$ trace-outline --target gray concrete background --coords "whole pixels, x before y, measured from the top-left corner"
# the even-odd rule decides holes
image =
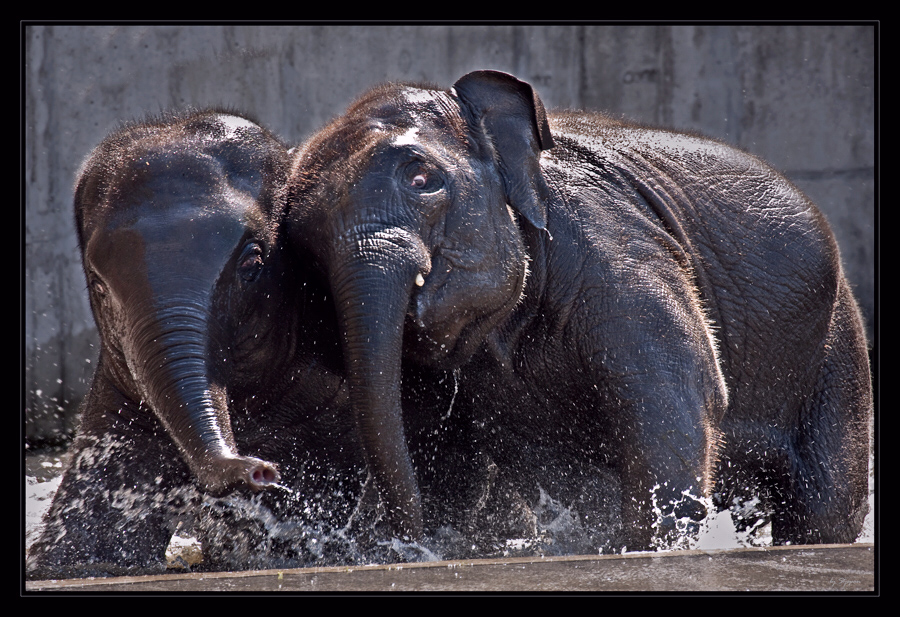
[[[225,104],[245,111],[293,144],[304,140],[369,86],[388,80],[425,81],[447,87],[469,70],[488,68],[509,71],[536,86],[547,106],[598,109],[643,122],[696,130],[739,146],[770,161],[816,201],[832,223],[841,246],[845,267],[863,308],[872,343],[875,305],[875,170],[876,26],[868,24],[770,25],[408,25],[207,25],[31,25],[22,27],[24,58],[24,389],[26,440],[34,445],[68,433],[98,357],[97,337],[90,314],[71,215],[72,183],[81,160],[117,123],[169,108]]]

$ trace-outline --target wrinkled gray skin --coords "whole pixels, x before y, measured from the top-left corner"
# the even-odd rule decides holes
[[[206,111],[172,115],[121,128],[99,145],[84,164],[75,192],[75,217],[91,305],[101,339],[99,363],[83,405],[72,460],[46,516],[44,533],[31,548],[27,565],[29,577],[81,576],[164,571],[165,550],[176,525],[195,521],[202,496],[250,495],[271,489],[279,479],[313,496],[330,482],[345,482],[350,500],[356,499],[366,472],[356,446],[343,453],[333,443],[355,443],[355,427],[339,412],[346,398],[332,318],[316,308],[327,298],[281,248],[281,203],[277,196],[287,176],[288,149],[258,125],[228,112]],[[229,526],[208,531],[221,541],[208,543],[207,566],[216,567],[215,550],[229,558],[221,540]]]
[[[751,155],[697,136],[635,126],[590,113],[547,114],[531,86],[503,73],[484,71],[463,76],[450,91],[396,84],[372,90],[313,138],[296,155],[289,182],[289,236],[297,253],[318,263],[334,295],[353,410],[368,461],[396,534],[420,539],[429,527],[419,483],[424,471],[409,454],[409,426],[420,420],[418,409],[403,405],[410,369],[454,372],[459,382],[452,413],[477,453],[488,457],[511,488],[533,505],[541,488],[569,504],[586,503],[616,510],[622,527],[614,549],[647,549],[671,542],[677,520],[700,521],[713,494],[720,508],[757,497],[772,519],[775,543],[849,542],[856,539],[866,512],[867,422],[871,401],[867,354],[858,310],[842,272],[835,239],[817,208],[782,177]],[[619,503],[592,496],[598,477],[609,477]]]

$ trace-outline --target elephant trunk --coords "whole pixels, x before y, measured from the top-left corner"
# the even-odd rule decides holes
[[[403,330],[412,288],[417,275],[427,268],[424,247],[411,237],[413,252],[403,233],[396,229],[389,232],[390,239],[376,244],[382,247],[356,246],[351,249],[352,257],[332,272],[332,284],[344,337],[343,344],[350,396],[368,465],[385,506],[392,532],[399,537],[421,538],[423,530],[422,510],[417,481],[409,453],[403,424],[400,389]],[[398,248],[401,254],[412,259],[397,260]]]
[[[272,464],[250,457],[239,456],[232,432],[226,391],[211,380],[208,353],[209,318],[206,302],[180,300],[169,305],[178,307],[148,312],[146,318],[134,324],[133,352],[127,355],[132,361],[131,372],[137,376],[139,393],[152,406],[163,425],[179,447],[202,488],[211,494],[222,495],[243,484],[257,491],[278,480],[277,470]]]

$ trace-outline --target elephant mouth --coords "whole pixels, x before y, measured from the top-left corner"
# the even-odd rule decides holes
[[[499,284],[489,278],[466,273],[470,283],[473,278],[481,284],[461,286],[451,273],[458,274],[453,268],[433,268],[423,281],[417,281],[410,296],[404,334],[404,350],[418,361],[434,368],[452,370],[461,367],[475,354],[489,334],[508,318],[522,297],[527,270],[523,269]]]
[[[462,328],[458,327],[451,331],[443,330],[437,333],[427,328],[419,321],[410,315],[406,322],[404,338],[404,346],[417,359],[429,365],[436,366],[442,366],[448,363],[453,363],[453,358],[458,355],[456,351]]]
[[[414,307],[415,295],[411,304],[411,309],[407,316],[404,335],[404,344],[405,352],[422,364],[433,368],[452,370],[460,367],[472,357],[486,336],[502,318],[504,312],[498,311],[480,315],[474,315],[462,309],[453,319],[443,320],[432,328],[416,317]]]

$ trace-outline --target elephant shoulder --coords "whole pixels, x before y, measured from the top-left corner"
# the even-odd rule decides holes
[[[550,119],[558,147],[545,156],[545,168],[551,179],[549,183],[561,200],[583,204],[580,216],[610,216],[609,212],[635,210],[659,224],[687,248],[689,244],[707,245],[712,251],[728,237],[743,238],[765,253],[776,250],[768,244],[787,240],[794,254],[807,258],[820,257],[829,264],[836,259],[837,249],[830,227],[819,209],[800,189],[763,159],[739,148],[697,133],[664,129],[620,121],[601,114],[569,112]]]

